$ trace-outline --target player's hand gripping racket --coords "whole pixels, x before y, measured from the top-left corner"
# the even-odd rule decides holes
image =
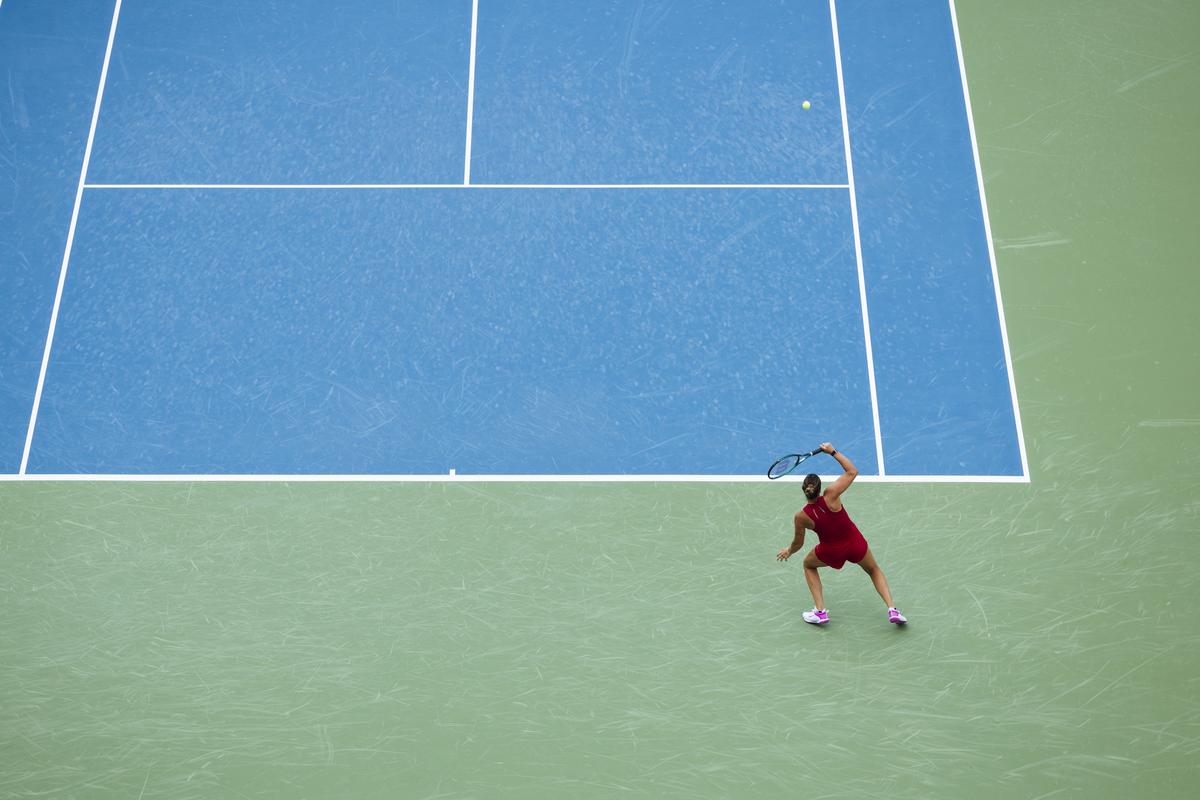
[[[786,475],[793,471],[802,463],[810,457],[824,451],[818,448],[806,453],[796,454],[790,454],[780,458],[772,464],[767,474],[769,479],[777,479]]]

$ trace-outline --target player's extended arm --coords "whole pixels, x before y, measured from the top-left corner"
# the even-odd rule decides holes
[[[792,555],[800,551],[803,547],[806,528],[811,525],[811,520],[802,512],[797,512],[794,516],[794,538],[792,542],[789,546],[782,549],[777,555],[777,560],[785,561]]]
[[[858,475],[858,471],[848,457],[834,449],[829,443],[822,445],[822,450],[833,456],[844,470],[843,474],[823,492],[827,502],[837,500],[843,492],[847,490]]]

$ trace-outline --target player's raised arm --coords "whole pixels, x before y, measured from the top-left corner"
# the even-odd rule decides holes
[[[888,609],[889,623],[904,625],[908,620],[894,607],[889,586],[865,538],[853,522],[840,500],[840,496],[853,482],[858,472],[853,463],[828,443],[823,443],[819,451],[834,456],[844,473],[822,493],[820,476],[815,473],[806,475],[801,485],[807,502],[802,511],[793,515],[795,535],[792,545],[780,551],[777,557],[784,562],[803,546],[805,529],[813,530],[820,542],[804,558],[804,575],[814,600],[814,609],[801,614],[803,619],[808,624],[824,625],[829,622],[819,570],[826,567],[839,571],[847,562],[857,564],[868,574]]]
[[[835,458],[844,471],[842,475],[824,491],[827,502],[837,500],[844,491],[849,488],[858,474],[857,469],[848,457],[838,451],[829,443],[823,443],[820,449]]]

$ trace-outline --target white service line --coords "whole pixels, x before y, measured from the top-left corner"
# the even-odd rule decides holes
[[[470,51],[468,92],[468,103],[466,127],[466,141],[463,185],[470,185],[470,180],[472,149],[473,113],[476,55],[478,0],[473,0],[472,11]]]
[[[950,11],[972,149],[977,178],[978,189],[989,256],[997,310],[1008,377],[1023,473],[1028,479],[1029,469],[1014,374],[1013,363],[1009,343],[996,259],[979,153],[962,48],[954,0],[949,0]]]
[[[839,32],[835,0],[829,0],[832,29],[835,64],[844,137],[844,145],[852,223],[853,236],[858,274],[861,310],[864,330],[865,347],[878,469],[881,476],[886,475],[882,441],[872,344],[865,280],[854,177],[851,144],[844,84]]]
[[[87,184],[85,188],[91,190],[235,190],[367,190],[400,189],[559,189],[582,190],[647,189],[847,189],[849,184],[690,184],[670,183],[648,184],[478,184],[387,183],[373,184],[164,184],[160,183],[124,184]]]
[[[116,0],[91,120],[66,242],[42,360],[19,471],[23,476],[26,472],[55,332],[77,223],[88,171],[97,123],[107,78],[108,71],[122,0]]]
[[[257,475],[233,474],[166,475],[144,474],[0,474],[0,482],[128,482],[151,483],[395,483],[497,483],[522,482],[573,483],[768,483],[781,486],[788,485],[794,492],[800,478],[771,480],[764,475],[472,475],[439,473],[430,475],[339,475],[287,474]],[[998,484],[1029,483],[1027,476],[959,476],[861,475],[855,480],[860,483],[975,483]],[[822,477],[830,481],[838,476],[831,474]]]

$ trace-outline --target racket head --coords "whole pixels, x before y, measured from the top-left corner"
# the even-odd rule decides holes
[[[784,476],[792,472],[802,463],[810,457],[822,451],[818,448],[805,453],[791,454],[781,457],[772,464],[768,471],[768,478],[773,480]]]
[[[803,461],[807,459],[808,455],[804,454],[789,454],[775,461],[771,466],[767,474],[769,479],[778,479],[794,471]]]

